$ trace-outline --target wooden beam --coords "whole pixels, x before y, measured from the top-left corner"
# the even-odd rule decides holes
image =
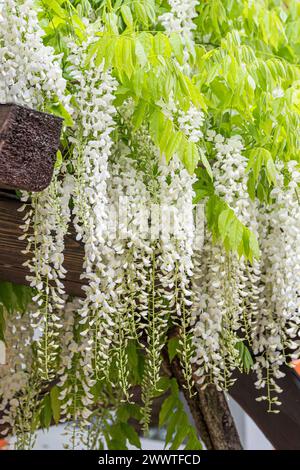
[[[0,104],[0,187],[4,188],[19,189],[30,191],[40,191],[46,188],[50,184],[53,173],[56,157],[56,153],[59,147],[62,124],[62,119],[53,115],[36,111],[16,104]]]
[[[25,277],[29,274],[28,269],[23,266],[28,256],[21,254],[26,247],[26,242],[23,240],[19,240],[19,236],[23,234],[21,228],[23,214],[17,210],[22,205],[19,201],[13,198],[9,199],[2,194],[0,197],[0,280],[5,281],[9,281],[18,284],[28,284]],[[67,269],[67,273],[65,282],[66,292],[71,295],[82,297],[84,294],[81,288],[84,283],[80,278],[82,271],[82,267],[84,250],[80,242],[76,241],[74,234],[70,233],[66,238],[65,261],[64,265]]]

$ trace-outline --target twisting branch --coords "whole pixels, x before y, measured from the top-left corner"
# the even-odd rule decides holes
[[[214,385],[209,385],[203,390],[196,383],[193,387],[193,396],[190,395],[185,382],[180,362],[176,356],[170,364],[166,348],[163,352],[164,360],[164,366],[174,378],[175,377],[180,387],[183,392],[196,426],[198,433],[208,450],[242,450],[242,446],[224,393],[217,391]]]

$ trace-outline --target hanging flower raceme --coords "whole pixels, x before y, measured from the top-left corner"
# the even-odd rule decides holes
[[[195,230],[193,195],[193,185],[195,178],[189,174],[180,161],[175,156],[168,165],[161,163],[159,176],[160,188],[161,220],[162,220],[160,240],[159,271],[159,278],[161,295],[170,312],[173,324],[179,328],[179,338],[178,353],[182,363],[187,386],[191,393],[192,377],[191,358],[192,354],[191,325],[191,311],[192,301],[191,280],[193,273],[193,257]]]
[[[34,0],[3,0],[0,5],[0,61],[1,65],[0,76],[0,103],[13,102],[25,105],[43,111],[48,103],[55,104],[61,102],[66,106],[68,101],[65,95],[66,82],[62,75],[60,57],[55,55],[53,49],[44,45],[42,39],[44,32],[41,28],[38,21],[38,14]]]
[[[170,11],[165,13],[159,17],[159,21],[163,26],[168,34],[175,33],[179,33],[182,39],[184,46],[184,62],[188,61],[190,53],[193,51],[193,31],[197,28],[193,20],[197,17],[196,8],[200,0],[168,0],[170,7]]]
[[[120,142],[116,149],[115,156],[116,163],[112,165],[112,187],[111,198],[115,203],[119,202],[119,239],[115,245],[119,250],[116,260],[119,273],[118,289],[122,294],[124,311],[122,325],[115,338],[122,338],[120,334],[122,330],[128,337],[135,338],[145,353],[145,362],[142,385],[143,415],[143,426],[146,431],[150,421],[152,400],[157,390],[162,360],[161,351],[165,341],[168,323],[170,316],[168,310],[164,305],[164,299],[162,295],[160,260],[161,249],[160,244],[161,209],[160,202],[160,183],[157,171],[159,163],[159,154],[149,136],[146,126],[137,132],[133,132],[131,120],[132,116],[132,103],[127,103],[122,112],[122,125],[125,129],[126,143]],[[118,363],[121,364],[120,339],[118,345],[119,356]],[[125,206],[121,207],[120,200]]]
[[[150,195],[136,167],[136,162],[131,158],[126,156],[130,149],[123,145],[118,145],[115,151],[115,162],[110,165],[111,180],[109,189],[110,215],[115,223],[111,224],[111,228],[108,232],[108,238],[112,248],[106,255],[105,260],[113,274],[115,284],[116,304],[115,325],[112,343],[112,354],[118,371],[119,385],[127,398],[129,386],[128,379],[128,357],[126,351],[129,340],[138,340],[142,333],[142,325],[145,319],[143,308],[147,309],[147,298],[144,306],[145,293],[148,289],[149,282],[147,278],[148,274],[149,260],[152,250],[149,244],[148,232],[149,232],[148,220],[150,212]]]
[[[26,252],[30,258],[26,264],[31,274],[27,277],[30,284],[36,291],[35,301],[39,307],[34,316],[33,325],[40,327],[41,338],[37,342],[41,380],[48,380],[52,378],[57,362],[58,347],[57,343],[58,331],[60,327],[59,320],[52,310],[63,305],[61,296],[65,290],[62,282],[65,272],[63,265],[64,236],[67,232],[70,214],[68,208],[70,192],[68,188],[69,184],[69,178],[64,182],[58,179],[59,174],[57,170],[50,187],[38,195],[23,194],[22,200],[31,204],[31,208],[25,212],[23,228],[27,244]],[[0,20],[1,27],[0,36],[1,46],[0,50],[1,60],[0,83],[0,102],[14,102],[42,110],[46,110],[47,104],[58,104],[62,102],[67,109],[69,100],[65,95],[66,81],[62,76],[61,57],[55,56],[53,49],[44,45],[42,39],[44,33],[39,24],[37,11],[34,7],[34,2],[30,0],[19,1],[11,0],[5,0],[1,7]],[[27,204],[22,207],[27,209]]]
[[[32,428],[32,421],[36,419],[35,408],[38,398],[39,388],[36,387],[35,378],[32,368],[33,364],[32,343],[34,335],[33,329],[30,323],[30,315],[21,313],[17,311],[8,318],[5,331],[6,345],[6,365],[0,366],[0,410],[1,416],[0,423],[3,427],[2,434],[13,433],[16,437],[16,442],[15,447],[21,449],[33,447],[34,439],[34,434],[31,432]]]
[[[203,253],[198,256],[197,268],[195,272],[195,290],[200,289],[201,294],[196,304],[195,315],[199,316],[195,328],[195,335],[194,342],[196,350],[195,362],[198,368],[197,373],[200,383],[214,382],[218,388],[227,389],[232,382],[230,378],[232,371],[240,365],[239,351],[237,345],[243,339],[242,332],[247,338],[249,322],[248,317],[251,313],[251,306],[248,301],[257,294],[257,283],[249,282],[249,275],[253,281],[253,275],[260,273],[257,264],[252,267],[245,261],[234,254],[226,252],[221,244],[213,242],[209,234],[204,246]],[[244,224],[255,228],[256,221],[255,205],[249,196],[247,189],[247,158],[242,154],[243,144],[238,135],[226,140],[222,136],[210,131],[207,138],[214,141],[216,153],[216,160],[213,167],[215,193],[226,202]]]
[[[300,209],[298,195],[298,188],[300,181],[300,172],[296,162],[292,161],[287,164],[289,175],[289,181],[286,186],[283,176],[279,177],[278,185],[271,191],[272,204],[261,210],[259,218],[259,232],[262,255],[262,275],[263,289],[262,294],[257,301],[259,310],[251,330],[252,336],[253,351],[256,355],[255,368],[258,378],[256,385],[258,389],[266,389],[268,393],[259,398],[269,402],[269,411],[274,411],[274,407],[280,404],[277,395],[281,390],[277,382],[284,375],[281,366],[299,357],[299,331],[300,327],[299,308],[299,284],[300,264],[299,241]]]
[[[88,44],[84,44],[78,48],[75,44],[70,59],[69,72],[76,84],[74,92],[76,97],[77,109],[76,122],[73,135],[70,139],[73,147],[73,161],[75,184],[73,195],[74,207],[74,224],[77,234],[77,239],[83,241],[85,252],[84,266],[86,283],[85,291],[86,297],[80,309],[81,322],[84,328],[81,332],[81,336],[90,335],[94,357],[95,372],[98,377],[107,371],[108,350],[112,339],[114,322],[115,304],[114,282],[110,269],[104,264],[105,251],[110,249],[106,242],[106,233],[109,215],[107,195],[108,161],[113,143],[111,136],[114,126],[114,116],[116,111],[113,104],[116,82],[103,64],[96,68],[92,63],[90,68],[86,69],[87,50]]]
[[[58,387],[60,391],[59,397],[61,405],[62,422],[67,423],[66,432],[70,438],[70,445],[72,449],[77,448],[80,444],[82,436],[88,428],[90,423],[89,419],[92,412],[91,408],[94,402],[94,398],[91,391],[96,382],[93,378],[93,372],[91,369],[92,358],[91,337],[81,337],[80,322],[81,318],[78,312],[80,308],[80,304],[79,300],[75,300],[66,302],[62,318],[64,337],[60,356],[61,358],[61,368],[59,372],[59,378]]]
[[[69,203],[72,186],[72,177],[67,175],[63,182],[54,177],[49,187],[42,192],[31,196],[30,200],[31,208],[27,210],[27,204],[20,208],[25,210],[22,228],[25,234],[21,237],[27,240],[26,252],[30,258],[24,263],[30,272],[26,279],[36,291],[33,301],[37,304],[38,308],[31,316],[32,326],[38,330],[37,349],[40,376],[44,381],[53,378],[58,366],[59,343],[58,339],[62,325],[57,312],[63,308],[64,302],[63,295],[65,291],[63,282],[66,271],[63,266],[64,256],[64,238],[67,233],[70,218]],[[29,198],[29,194],[23,194],[22,202],[27,203]]]

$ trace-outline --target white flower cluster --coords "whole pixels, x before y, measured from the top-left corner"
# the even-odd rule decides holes
[[[164,115],[174,123],[179,129],[187,138],[191,142],[198,144],[203,137],[203,128],[205,120],[205,116],[202,110],[198,108],[191,103],[187,111],[183,111],[175,101],[171,94],[167,103],[162,100],[158,100],[157,104],[161,109]]]
[[[189,109],[185,112],[181,110],[178,111],[178,122],[180,130],[187,136],[189,141],[196,143],[200,141],[203,136],[202,130],[204,122],[204,113],[191,104]]]
[[[169,33],[175,32],[180,33],[183,39],[193,41],[193,32],[196,28],[196,26],[192,20],[197,16],[196,10],[196,6],[199,4],[199,0],[168,0],[171,10],[165,13],[159,17],[159,20],[165,29]]]
[[[185,46],[184,49],[184,65],[180,66],[177,62],[177,66],[184,71],[187,75],[191,75],[191,68],[189,62],[189,57],[194,48],[193,31],[196,27],[192,20],[197,16],[195,8],[199,2],[196,0],[169,0],[168,2],[171,8],[170,12],[165,13],[159,17],[159,20],[164,27],[167,34],[179,33]],[[177,124],[179,128],[188,138],[191,142],[198,143],[203,136],[202,130],[204,122],[204,114],[201,110],[197,108],[191,103],[188,111],[183,111],[174,100],[171,94],[168,103],[161,101],[156,104],[161,106],[163,112],[169,119]]]
[[[30,315],[15,312],[7,315],[5,332],[6,348],[6,364],[0,367],[0,415],[1,413],[0,425],[8,426],[2,430],[3,434],[8,433],[17,434],[21,431],[21,427],[25,424],[21,418],[22,410],[28,399],[26,392],[30,383],[30,377],[32,358],[32,341],[34,333],[30,323]],[[27,412],[31,413],[29,403]]]
[[[162,161],[145,128],[131,135],[131,121],[130,102],[122,114],[122,126],[128,136],[128,146],[119,143],[115,149],[115,163],[110,165],[111,178],[108,193],[111,206],[110,213],[114,219],[115,209],[119,204],[119,231],[116,241],[112,242],[113,251],[104,258],[114,272],[116,285],[114,290],[118,296],[114,338],[112,345],[117,354],[119,369],[123,369],[126,358],[122,356],[122,344],[126,344],[126,338],[133,337],[140,339],[142,332],[141,345],[146,349],[145,370],[142,388],[142,397],[147,411],[155,392],[160,377],[161,359],[161,350],[165,342],[168,322],[172,321],[181,331],[180,348],[183,364],[189,364],[188,357],[191,353],[188,339],[190,324],[191,293],[190,286],[194,235],[193,198],[192,186],[194,179],[184,168],[183,164],[176,158],[171,161],[169,166]],[[126,201],[126,208],[120,208],[120,200]],[[119,379],[126,384],[126,373]],[[186,367],[190,379],[192,372]],[[116,233],[112,233],[110,237],[114,240]],[[135,152],[139,157],[135,161]],[[155,165],[158,169],[153,173]]]
[[[68,103],[65,94],[66,82],[62,75],[60,57],[55,56],[52,48],[44,45],[42,41],[43,32],[38,23],[38,14],[34,0],[3,0],[0,4],[0,61],[1,65],[0,74],[0,103],[14,102],[43,110],[45,103],[59,101],[63,102],[66,107]]]
[[[69,220],[69,213],[68,208],[70,192],[67,188],[68,182],[64,183],[59,182],[56,174],[50,187],[40,194],[31,196],[27,194],[23,194],[23,201],[32,203],[31,209],[26,212],[23,225],[24,237],[27,241],[27,253],[34,256],[26,264],[31,273],[28,279],[37,292],[35,299],[39,307],[38,311],[34,313],[38,320],[33,322],[40,327],[42,338],[38,341],[39,347],[40,372],[45,379],[51,378],[53,373],[52,368],[58,352],[55,339],[58,335],[59,319],[53,312],[53,308],[62,304],[61,298],[64,288],[61,281],[64,277],[65,272],[62,266],[63,260],[64,240]],[[43,110],[48,103],[56,103],[61,102],[68,110],[69,100],[65,94],[66,82],[62,75],[61,62],[61,57],[55,56],[52,48],[44,45],[42,39],[44,33],[38,22],[38,13],[32,0],[6,0],[0,4],[0,60],[1,64],[0,77],[0,102],[14,102]]]
[[[195,290],[200,289],[201,293],[198,297],[195,312],[196,323],[194,333],[194,342],[196,350],[194,360],[198,368],[197,373],[200,383],[211,381],[215,383],[217,387],[227,389],[232,382],[230,376],[233,369],[239,366],[239,355],[235,345],[241,340],[237,333],[241,329],[248,334],[247,311],[247,305],[249,297],[254,296],[258,291],[251,292],[257,286],[248,281],[248,276],[252,276],[254,267],[248,267],[246,263],[235,256],[226,253],[221,245],[213,243],[209,235],[204,248],[204,252],[196,257],[197,261],[195,272]],[[234,136],[226,140],[220,135],[216,135],[215,131],[208,131],[208,140],[213,141],[216,152],[216,160],[213,167],[215,193],[226,202],[244,224],[254,226],[255,222],[255,207],[247,192],[247,176],[246,172],[247,160],[242,154],[243,146],[240,136]]]
[[[81,321],[86,327],[81,333],[83,337],[91,328],[94,332],[92,338],[95,355],[96,373],[102,374],[103,370],[102,363],[108,360],[108,351],[112,338],[114,303],[115,298],[114,283],[111,272],[103,262],[106,249],[110,250],[105,241],[109,215],[107,193],[108,163],[113,143],[111,136],[114,126],[114,116],[116,111],[113,105],[114,97],[113,93],[116,88],[116,82],[112,77],[109,71],[104,69],[104,63],[98,67],[91,66],[88,70],[85,66],[88,44],[84,44],[80,47],[74,46],[70,61],[69,72],[76,83],[75,93],[77,104],[77,113],[74,135],[69,139],[73,146],[73,159],[75,186],[73,194],[74,206],[74,223],[77,234],[77,239],[82,239],[85,248],[84,275],[88,282],[85,291],[86,297],[80,308]]]
[[[188,387],[192,382],[191,358],[192,352],[189,334],[191,323],[191,311],[192,301],[191,280],[193,273],[193,257],[195,230],[193,198],[193,184],[196,178],[189,174],[177,157],[173,157],[169,165],[160,164],[160,173],[159,177],[160,187],[160,200],[163,221],[160,239],[159,277],[162,288],[161,294],[173,318],[174,324],[179,326],[179,353]]]
[[[40,331],[36,340],[40,374],[42,379],[51,380],[54,376],[58,353],[58,339],[62,325],[56,311],[63,308],[64,302],[63,295],[65,291],[63,282],[66,272],[63,266],[64,258],[64,239],[67,232],[70,219],[69,201],[72,190],[72,177],[68,175],[61,181],[55,176],[48,188],[42,192],[32,195],[30,199],[30,210],[25,203],[21,210],[25,209],[22,228],[24,234],[19,238],[26,239],[27,243],[25,252],[30,256],[24,264],[30,272],[26,279],[36,291],[33,301],[37,303],[37,310],[31,314],[32,326]],[[22,202],[27,203],[29,198],[29,194],[23,194]]]
[[[72,448],[75,449],[80,443],[80,434],[90,425],[88,420],[92,412],[92,407],[94,400],[91,389],[95,384],[91,367],[92,353],[91,342],[92,333],[82,338],[79,333],[78,328],[80,328],[80,318],[77,312],[80,307],[80,300],[74,300],[65,302],[64,314],[62,320],[63,324],[64,340],[62,344],[61,359],[61,368],[58,386],[60,390],[61,411],[62,415],[61,422],[67,423],[66,433],[70,435]],[[80,433],[75,432],[77,427]]]
[[[269,411],[280,404],[277,395],[281,390],[277,382],[283,375],[281,368],[282,364],[299,357],[299,332],[300,324],[299,311],[300,237],[300,211],[298,197],[298,189],[300,182],[300,173],[296,162],[287,163],[287,169],[290,176],[287,186],[283,175],[278,177],[277,186],[271,191],[272,204],[259,207],[257,202],[251,200],[247,191],[247,161],[243,154],[243,143],[238,135],[226,140],[212,130],[207,133],[207,139],[214,142],[217,157],[213,167],[215,193],[226,202],[236,215],[259,239],[262,259],[254,260],[252,264],[231,254],[226,254],[221,246],[215,243],[208,237],[202,253],[195,253],[195,261],[194,290],[201,290],[194,303],[194,330],[195,362],[200,383],[214,382],[219,389],[227,389],[232,382],[230,377],[233,369],[240,366],[240,360],[236,346],[238,342],[247,340],[255,359],[254,365],[258,378],[255,386],[259,389],[266,388],[267,393],[258,399],[269,401]]]
[[[106,262],[113,274],[114,279],[115,303],[116,310],[114,315],[115,321],[114,334],[112,344],[112,351],[118,371],[120,386],[124,393],[128,397],[128,373],[126,347],[130,338],[138,338],[141,332],[141,325],[147,316],[149,299],[145,293],[149,287],[148,272],[147,268],[151,265],[152,248],[149,243],[148,220],[150,205],[150,194],[135,166],[135,162],[125,155],[129,149],[118,146],[115,162],[110,165],[111,180],[109,190],[110,214],[115,216],[118,222],[117,234],[113,226],[113,233],[108,233],[108,237],[111,241],[112,250],[106,256]]]
[[[283,175],[279,178],[278,185],[271,192],[273,203],[261,211],[259,219],[259,232],[262,255],[262,280],[264,288],[259,300],[260,312],[253,323],[252,332],[252,338],[253,350],[257,357],[254,367],[258,374],[257,388],[267,388],[267,395],[260,397],[269,401],[269,409],[279,404],[276,394],[281,391],[276,381],[283,376],[281,365],[299,357],[300,343],[299,339],[300,323],[299,309],[300,305],[299,290],[300,260],[300,211],[298,195],[300,180],[300,173],[297,162],[291,161],[286,165],[290,175],[290,182],[285,186]]]
[[[240,218],[247,215],[248,211],[250,197],[247,194],[247,176],[246,174],[247,160],[242,154],[244,147],[240,136],[236,135],[226,140],[223,136],[212,131],[208,131],[208,140],[213,140],[216,152],[216,162],[214,163],[213,170],[215,184],[214,185],[216,194],[225,200],[230,207],[235,211],[236,215]]]

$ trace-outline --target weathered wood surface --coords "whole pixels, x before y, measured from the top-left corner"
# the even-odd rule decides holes
[[[276,449],[295,449],[300,450],[300,382],[291,369],[285,368],[286,377],[279,382],[284,391],[280,397],[282,404],[280,413],[275,415],[266,412],[266,404],[255,402],[258,393],[254,386],[255,378],[253,374],[245,375],[240,374],[236,383],[229,393],[252,418]],[[21,265],[27,258],[21,252],[25,247],[25,242],[18,239],[22,232],[19,227],[22,222],[22,213],[18,212],[20,204],[12,194],[10,200],[7,194],[0,194],[0,280],[22,284],[26,284],[26,276],[29,272]],[[230,436],[234,436],[234,430],[227,411],[226,399],[213,389],[209,387],[206,392],[198,390],[193,399],[187,399],[199,431],[203,434],[207,431],[207,425],[217,430],[217,420],[222,419],[219,423],[219,430],[221,437],[216,434],[215,443],[207,436],[207,442],[211,449],[224,445],[224,430],[229,429],[228,444],[233,448],[238,445],[235,439],[230,440]],[[83,296],[82,286],[83,282],[80,278],[84,253],[82,245],[75,240],[74,234],[70,233],[66,240],[65,259],[65,266],[68,271],[65,284],[68,293],[79,297]],[[172,374],[181,382],[180,370],[175,362],[172,366]]]
[[[53,115],[36,111],[16,104],[0,104],[0,187],[4,188],[21,189],[29,191],[40,191],[46,188],[50,183],[53,173],[54,166],[56,158],[56,153],[59,147],[60,137],[62,126],[62,119]]]
[[[23,214],[17,210],[22,204],[12,196],[11,200],[0,194],[0,280],[13,282],[17,284],[27,284],[26,277],[29,274],[28,269],[22,266],[23,262],[27,260],[27,256],[22,253],[26,246],[26,241],[17,239],[22,233],[21,227]],[[75,240],[75,237],[70,234],[66,239],[65,260],[64,264],[68,272],[67,273],[65,283],[66,290],[69,294],[80,297],[84,295],[81,287],[84,283],[79,279],[82,272],[82,267],[84,250],[81,244]]]

